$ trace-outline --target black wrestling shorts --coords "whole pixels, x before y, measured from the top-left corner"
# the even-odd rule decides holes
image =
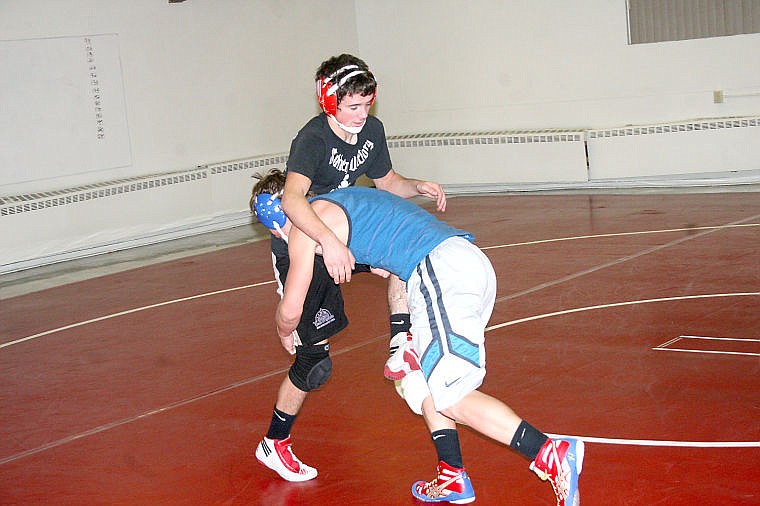
[[[348,319],[344,311],[344,302],[340,286],[333,281],[328,272],[320,255],[315,256],[313,277],[305,299],[303,311],[297,330],[299,336],[303,345],[313,344],[334,336],[348,325]],[[284,287],[289,267],[289,261],[287,245],[283,240],[273,236],[271,241],[272,251],[275,256],[274,266],[280,281]]]

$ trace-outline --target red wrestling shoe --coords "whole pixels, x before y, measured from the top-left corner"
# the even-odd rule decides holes
[[[529,467],[543,480],[548,480],[554,489],[558,506],[580,506],[580,495],[578,489],[578,479],[581,472],[584,455],[584,443],[580,440],[570,438],[566,439],[547,440]]]
[[[475,501],[475,494],[468,475],[462,468],[454,468],[442,461],[440,461],[437,468],[438,476],[431,482],[418,481],[412,487],[412,492],[413,496],[421,501],[428,502],[447,502],[455,504],[466,504]]]

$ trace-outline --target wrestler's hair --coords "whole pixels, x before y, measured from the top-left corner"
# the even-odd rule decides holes
[[[252,191],[252,195],[249,202],[249,207],[255,215],[254,207],[257,196],[263,193],[267,193],[273,195],[277,195],[284,189],[286,177],[284,173],[279,169],[275,168],[265,173],[256,173],[253,177],[258,180],[254,185]]]
[[[254,207],[257,196],[263,193],[267,193],[273,195],[279,195],[284,189],[286,179],[286,175],[279,168],[274,168],[265,173],[255,173],[252,177],[258,180],[254,185],[252,191],[252,195],[249,201],[249,207],[255,215]],[[310,190],[306,195],[307,198],[317,194]]]

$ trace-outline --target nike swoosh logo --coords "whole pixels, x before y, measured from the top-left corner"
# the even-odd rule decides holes
[[[461,377],[451,381],[446,381],[445,383],[445,387],[448,387],[446,388],[453,386],[453,385],[461,380]]]
[[[392,324],[403,324],[406,322],[402,321],[391,321]]]
[[[445,437],[445,434],[438,434],[440,435],[433,436],[433,440],[436,440],[442,437]]]
[[[284,422],[285,420],[286,422],[286,419],[281,417],[277,412],[274,412],[275,416],[280,420]]]

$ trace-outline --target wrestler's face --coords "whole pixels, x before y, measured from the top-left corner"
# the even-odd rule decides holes
[[[366,121],[373,101],[373,95],[365,96],[357,95],[346,95],[341,101],[337,108],[335,116],[336,120],[342,124],[349,127],[362,127]]]

